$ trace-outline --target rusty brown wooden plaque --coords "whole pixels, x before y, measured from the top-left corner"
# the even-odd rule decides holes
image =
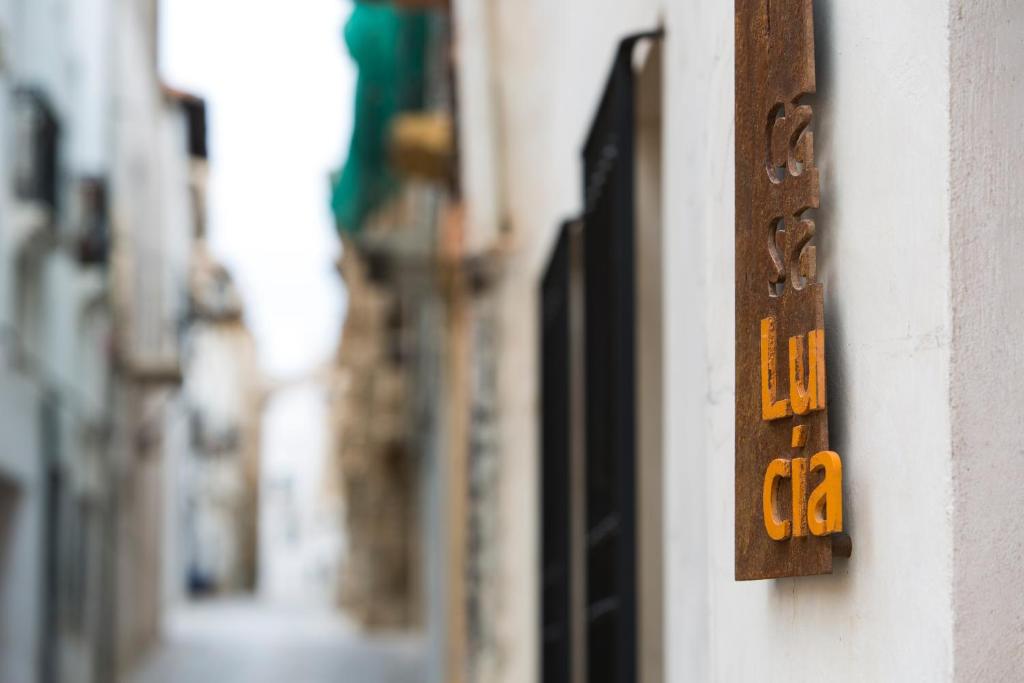
[[[841,462],[829,449],[825,375],[823,286],[816,281],[813,212],[819,205],[819,185],[811,128],[812,110],[802,99],[816,91],[812,0],[736,0],[736,431],[735,572],[737,581],[831,573],[834,535],[842,530],[842,499],[825,498],[825,480],[832,476],[833,491],[841,491]]]

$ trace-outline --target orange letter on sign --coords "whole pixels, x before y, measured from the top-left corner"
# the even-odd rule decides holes
[[[760,351],[761,373],[762,415],[764,420],[769,421],[787,417],[790,413],[789,401],[785,399],[776,401],[777,388],[776,333],[775,320],[772,316],[761,320]]]
[[[804,362],[804,345],[805,339],[803,335],[789,338],[789,365],[790,399],[792,411],[797,415],[806,415],[809,411],[811,403],[807,385],[814,385],[814,378],[810,378],[809,382],[805,383]],[[811,342],[812,346],[811,355],[813,355],[813,348],[814,340],[812,336]]]
[[[810,368],[809,372],[808,389],[810,393],[810,410],[824,410],[827,404],[826,399],[826,375],[825,352],[825,332],[822,328],[809,333],[809,347],[808,352]]]
[[[792,412],[798,415],[804,415],[812,411],[823,410],[825,406],[825,373],[824,350],[824,330],[813,330],[807,336],[807,347],[808,369],[805,375],[804,352],[804,335],[789,338],[789,364],[790,400]]]
[[[776,497],[779,480],[791,477],[791,462],[786,460],[777,459],[770,464],[765,475],[763,490],[763,512],[765,528],[770,538],[776,541],[782,541],[788,539],[791,535],[791,522],[787,520],[779,520],[778,509]]]
[[[817,536],[824,536],[843,531],[842,465],[839,454],[829,451],[823,451],[815,455],[811,460],[811,471],[824,470],[824,480],[813,491],[808,502],[808,525],[811,533]]]
[[[803,458],[796,458],[792,460],[791,469],[792,513],[792,537],[806,537],[808,532],[808,527],[806,511],[807,491],[807,460]]]

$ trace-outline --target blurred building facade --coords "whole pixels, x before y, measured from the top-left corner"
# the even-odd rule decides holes
[[[185,333],[190,327],[190,269],[211,269],[199,245],[205,208],[205,112],[202,100],[163,88],[157,73],[157,2],[153,0],[0,1],[0,323],[2,335],[0,398],[5,439],[0,464],[0,680],[16,682],[112,681],[131,669],[158,635],[164,606],[182,592],[186,577],[177,568],[173,542],[185,524],[177,518],[177,465],[190,451],[190,418],[208,406],[190,406],[181,392]],[[237,359],[252,382],[251,343],[241,331]],[[251,439],[240,446],[239,467],[249,477],[257,446]],[[252,546],[239,549],[239,584],[250,580]],[[249,432],[254,407],[246,403]],[[197,325],[196,338],[208,332]]]
[[[253,592],[256,588],[257,578],[261,424],[263,389],[254,340],[244,322],[241,300],[229,272],[212,258],[203,242],[198,242],[193,259],[190,294],[190,322],[185,337],[185,400],[189,423],[189,455],[180,464],[177,503],[183,507],[174,514],[183,526],[179,561],[185,563],[171,574],[178,579],[187,574],[189,591],[194,594]]]
[[[116,525],[108,457],[113,432],[111,399],[113,317],[108,302],[108,211],[110,158],[105,120],[112,93],[104,52],[89,37],[72,35],[66,22],[82,20],[77,7],[45,3],[7,3],[1,6],[3,30],[2,121],[3,135],[2,200],[4,368],[5,432],[3,479],[5,520],[0,537],[0,616],[0,677],[4,680],[54,680],[68,669],[102,670],[112,656],[110,563]]]
[[[504,551],[499,504],[501,470],[497,374],[501,341],[498,283],[505,245],[499,234],[483,240],[469,232],[463,192],[466,168],[459,146],[459,85],[455,18],[446,2],[358,3],[344,35],[359,71],[352,150],[335,183],[334,207],[345,246],[341,267],[350,301],[339,350],[334,424],[337,462],[345,483],[349,543],[341,602],[368,628],[421,628],[429,643],[428,681],[487,680],[500,668],[500,625],[495,619]]]
[[[389,24],[423,16],[446,27],[440,41],[423,46],[423,64],[446,63],[419,83],[424,99],[387,110],[374,128],[356,128],[347,168],[379,172],[383,183],[356,191],[367,202],[360,213],[342,204],[336,214],[346,241],[346,277],[357,298],[364,276],[374,281],[377,301],[406,301],[400,321],[350,319],[339,357],[342,375],[363,343],[380,359],[395,343],[405,350],[402,378],[406,426],[394,429],[419,475],[388,476],[392,456],[383,449],[339,448],[339,466],[352,486],[373,471],[380,501],[407,496],[419,510],[405,531],[349,509],[352,537],[368,537],[360,565],[386,567],[412,561],[432,653],[431,681],[662,681],[832,678],[838,680],[1012,680],[1024,666],[1018,597],[985,577],[1018,586],[1020,542],[1001,535],[993,511],[1011,519],[1022,507],[1015,486],[1024,476],[1011,410],[1024,384],[998,339],[1022,326],[1019,269],[1010,265],[1020,241],[1020,162],[1005,146],[1016,137],[1023,11],[998,3],[814,3],[818,71],[816,155],[823,188],[818,251],[827,300],[834,447],[843,454],[853,555],[826,578],[740,583],[734,580],[735,333],[734,84],[736,19],[730,3],[451,0],[446,2],[358,3],[356,12],[380,13],[362,36],[389,36]],[[386,89],[409,75],[366,68],[349,24],[346,35],[364,79]],[[351,604],[392,589],[397,600],[417,592],[365,580],[349,586]],[[336,422],[343,445],[348,419],[374,410],[341,404]],[[426,186],[434,204],[404,213],[398,207]],[[419,553],[393,553],[393,543],[419,543]]]
[[[378,628],[405,627],[416,623],[415,557],[417,546],[414,532],[418,496],[413,455],[409,452],[408,381],[403,371],[400,303],[393,292],[370,279],[367,265],[354,248],[345,251],[341,268],[349,297],[347,319],[339,350],[332,405],[336,435],[333,442],[343,488],[348,534],[348,551],[339,588],[341,603],[365,625]]]
[[[118,37],[111,60],[114,77],[113,103],[117,124],[113,127],[111,301],[116,320],[113,342],[116,364],[113,404],[114,418],[122,422],[112,453],[112,479],[118,508],[115,559],[115,665],[118,672],[130,669],[158,636],[166,593],[163,549],[173,494],[168,485],[173,445],[185,443],[187,423],[180,390],[183,375],[181,333],[188,302],[188,267],[193,237],[190,159],[201,149],[191,149],[187,102],[162,87],[156,71],[156,3],[138,2],[114,6],[111,29]]]

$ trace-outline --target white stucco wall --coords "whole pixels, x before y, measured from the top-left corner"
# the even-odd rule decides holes
[[[45,523],[45,484],[40,415],[43,391],[56,391],[63,409],[61,428],[70,426],[69,417],[79,421],[103,414],[104,407],[96,405],[94,387],[76,383],[82,378],[106,370],[107,338],[82,337],[76,327],[102,275],[79,268],[72,255],[73,249],[36,248],[34,278],[39,287],[39,303],[34,315],[40,322],[40,337],[34,340],[15,315],[18,287],[15,270],[16,259],[27,247],[23,238],[28,232],[27,210],[14,200],[11,174],[17,146],[10,116],[13,88],[27,86],[41,90],[53,107],[61,125],[61,182],[69,182],[84,173],[101,173],[107,151],[101,134],[107,124],[105,52],[108,46],[101,31],[105,21],[107,0],[72,2],[68,0],[7,0],[0,3],[0,62],[0,146],[5,152],[0,163],[0,319],[4,340],[0,360],[0,430],[5,435],[0,450],[0,478],[4,479],[5,495],[14,499],[0,527],[0,681],[37,681],[44,638],[55,639],[55,634],[44,633]],[[69,490],[77,494],[86,475],[86,448],[76,434],[65,431],[60,439]]]
[[[946,3],[921,0],[896,4],[872,0],[854,3],[820,0],[816,4],[818,79],[816,154],[822,177],[822,209],[818,212],[819,265],[826,290],[832,445],[843,456],[848,529],[855,540],[852,560],[838,562],[834,576],[740,584],[733,581],[734,347],[733,11],[727,2],[671,3],[668,78],[669,97],[668,187],[666,269],[668,398],[667,417],[668,680],[810,680],[945,680],[952,672],[952,644],[949,409],[948,80]]]
[[[534,633],[536,589],[536,408],[535,303],[534,291],[560,220],[580,212],[580,149],[619,38],[664,22],[667,31],[665,65],[665,400],[666,681],[737,680],[944,680],[954,673],[952,465],[950,434],[951,311],[949,7],[947,1],[911,0],[904,2],[817,0],[816,10],[818,66],[817,157],[822,177],[822,209],[818,212],[820,276],[826,285],[833,443],[845,460],[848,529],[854,538],[854,555],[829,577],[741,584],[733,581],[734,241],[734,26],[732,5],[711,0],[618,2],[526,0],[495,4],[494,63],[497,69],[499,134],[504,167],[502,192],[515,247],[504,288],[503,388],[505,586],[507,598],[500,615],[510,681],[531,681],[537,656]]]
[[[499,536],[501,544],[502,576],[497,629],[500,640],[501,682],[521,683],[535,680],[538,661],[536,627],[539,618],[536,598],[539,537],[537,533],[537,360],[536,355],[538,286],[561,221],[580,214],[582,188],[580,152],[621,37],[658,26],[657,3],[652,0],[621,2],[610,0],[526,0],[494,3],[492,19],[496,27],[491,44],[497,69],[499,134],[504,166],[501,205],[513,248],[499,294],[501,347],[499,369],[502,452]]]
[[[955,669],[957,681],[1019,680],[1024,670],[1024,565],[1024,537],[1013,531],[1014,523],[1024,512],[1024,467],[1019,413],[1024,385],[1024,361],[1019,341],[1024,335],[1024,158],[1020,147],[1024,134],[1024,7],[1021,3],[955,0],[951,5],[951,250],[954,348],[951,377],[953,471],[954,481],[954,547]]]
[[[39,546],[44,533],[43,486],[42,464],[39,458],[39,389],[22,375],[4,367],[0,372],[0,412],[4,437],[0,450],[0,477],[3,481],[2,501],[0,515],[0,681],[32,681],[37,679],[40,647],[43,587],[43,553]]]

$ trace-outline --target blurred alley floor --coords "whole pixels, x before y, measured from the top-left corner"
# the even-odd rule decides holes
[[[362,634],[341,616],[325,610],[314,610],[251,600],[198,602],[179,609],[169,619],[162,645],[157,647],[131,683],[421,683],[423,674],[422,655],[418,641],[410,637],[370,637]]]

